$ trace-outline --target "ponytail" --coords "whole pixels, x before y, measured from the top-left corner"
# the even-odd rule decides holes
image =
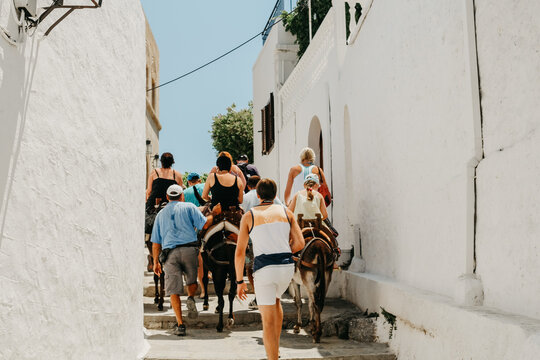
[[[307,197],[309,201],[313,201],[314,197],[311,186],[306,189],[307,193]]]
[[[315,181],[311,180],[306,180],[304,184],[305,190],[306,188],[307,197],[309,201],[313,201],[314,197],[313,190],[313,186],[317,185],[317,183]]]

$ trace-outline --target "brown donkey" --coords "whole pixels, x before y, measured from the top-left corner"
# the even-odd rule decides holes
[[[297,322],[294,328],[294,333],[299,333],[302,322],[302,317],[301,312],[302,302],[300,290],[300,285],[304,285],[308,295],[310,316],[311,332],[314,343],[319,343],[322,332],[320,315],[324,307],[326,294],[331,280],[334,265],[339,256],[339,250],[336,240],[329,229],[324,226],[319,215],[316,220],[310,221],[302,220],[302,215],[299,213],[299,222],[306,244],[304,248],[295,259],[296,263],[296,268],[291,287],[294,297],[297,310]]]

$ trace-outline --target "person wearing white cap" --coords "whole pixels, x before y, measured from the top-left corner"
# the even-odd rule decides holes
[[[322,220],[328,219],[328,215],[323,196],[316,190],[319,188],[319,177],[315,174],[308,174],[304,180],[304,189],[297,192],[289,205],[289,210],[291,210],[297,219],[299,214],[302,214],[304,220],[309,220],[316,219],[316,215],[320,213]]]
[[[184,287],[183,276],[185,276],[188,293],[188,298],[186,303],[188,311],[188,317],[196,318],[198,314],[194,298],[195,293],[197,289],[198,247],[197,235],[195,229],[204,229],[212,223],[213,215],[205,217],[194,204],[184,202],[183,188],[178,185],[171,185],[166,192],[169,203],[157,214],[151,236],[154,264],[154,272],[159,276],[162,271],[162,264],[165,275],[165,294],[170,295],[171,305],[175,312],[177,323],[173,330],[174,334],[181,336],[186,335],[186,329],[183,323],[180,299]]]

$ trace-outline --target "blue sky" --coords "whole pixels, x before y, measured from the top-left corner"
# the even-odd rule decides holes
[[[234,103],[243,109],[252,98],[252,67],[262,47],[261,37],[217,62],[187,77],[160,89],[160,120],[163,126],[160,136],[160,153],[168,151],[175,155],[175,170],[185,171],[208,172],[215,162],[215,151],[212,146],[210,135],[212,116],[226,112],[226,107]],[[141,0],[142,4],[160,51],[160,81],[164,82],[185,73],[233,48],[262,30],[275,4],[275,0],[195,1],[163,0]]]

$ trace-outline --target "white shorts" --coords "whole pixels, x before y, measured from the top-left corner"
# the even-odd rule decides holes
[[[270,265],[257,270],[254,274],[254,287],[257,303],[257,305],[274,305],[276,302],[287,289],[293,277],[295,269],[294,264],[288,264],[286,265]]]

